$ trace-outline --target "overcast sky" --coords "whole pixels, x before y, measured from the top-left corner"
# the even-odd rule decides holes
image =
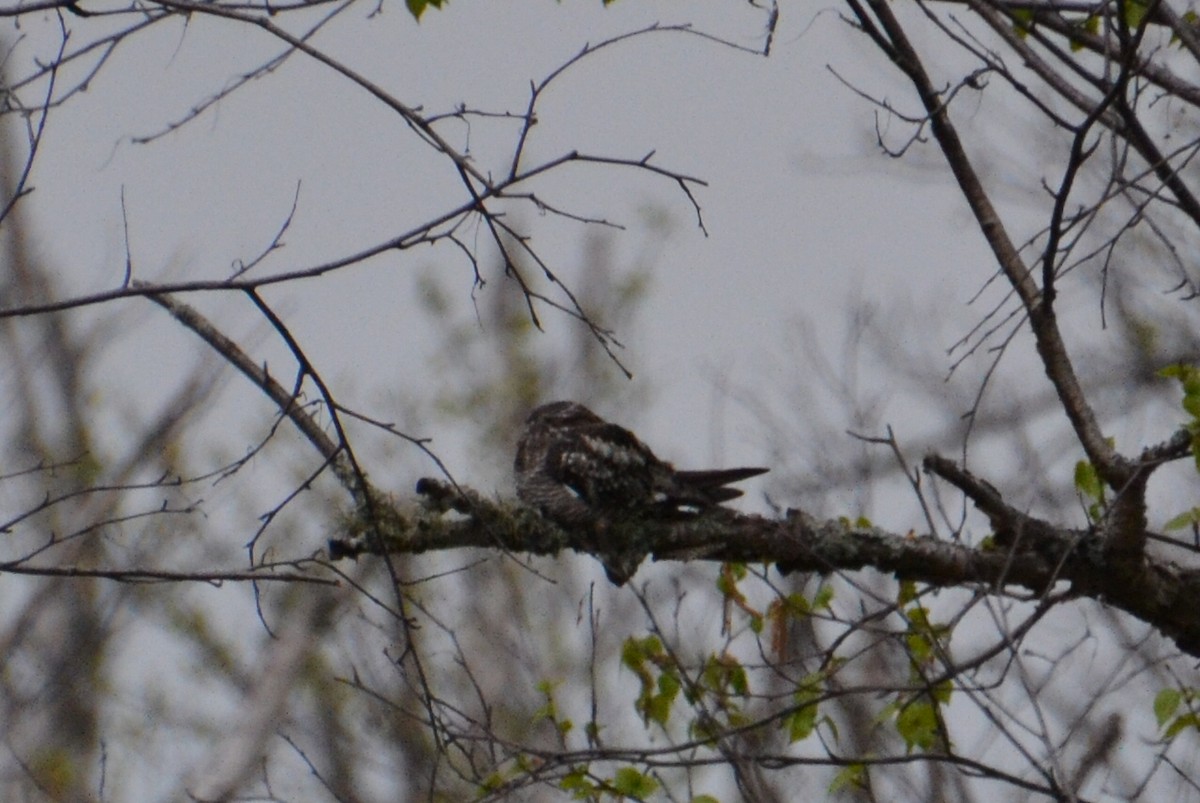
[[[533,187],[561,207],[628,226],[610,240],[615,262],[632,266],[651,238],[645,208],[669,215],[671,235],[654,259],[654,292],[621,358],[653,393],[647,410],[624,410],[625,422],[649,428],[656,446],[680,462],[761,461],[762,441],[741,443],[749,425],[734,405],[713,409],[717,382],[780,396],[804,366],[800,348],[824,348],[837,360],[850,303],[905,304],[915,298],[953,304],[966,298],[987,274],[985,253],[934,153],[916,154],[917,166],[886,157],[875,147],[874,108],[840,82],[826,65],[867,91],[898,93],[891,68],[828,7],[786,6],[768,59],[674,32],[637,37],[580,61],[544,94],[526,163],[573,150],[632,159],[655,150],[654,163],[708,181],[696,193],[709,234],[699,231],[691,205],[671,182],[620,168],[582,167],[559,171]],[[299,204],[284,248],[258,269],[259,275],[304,267],[374,245],[463,200],[456,176],[398,118],[361,89],[302,55],[224,100],[188,126],[144,146],[130,141],[161,130],[281,46],[260,31],[210,19],[193,19],[185,29],[176,22],[131,39],[115,53],[86,92],[52,115],[27,210],[39,232],[38,249],[58,267],[64,294],[85,293],[120,284],[125,263],[120,194],[123,186],[134,275],[144,279],[219,278],[261,251],[287,215],[299,184]],[[767,15],[745,3],[475,3],[457,2],[415,24],[399,6],[387,6],[381,19],[365,19],[367,6],[344,12],[312,41],[409,105],[445,112],[460,104],[491,111],[522,111],[531,85],[588,44],[647,25],[682,22],[747,47],[761,48]],[[471,266],[451,247],[386,255],[323,279],[268,291],[322,371],[348,383],[342,388],[367,408],[387,401],[369,383],[416,392],[428,379],[431,334],[427,320],[411,311],[416,279],[430,271],[458,296],[460,313],[470,317]],[[145,305],[132,302],[145,325],[122,327],[125,342],[110,375],[138,386],[149,363],[164,397],[171,371],[191,371],[203,349]],[[533,231],[538,251],[568,280],[578,275],[587,227],[525,209],[517,218]],[[470,150],[480,169],[501,174],[517,127],[510,122],[475,120],[470,128],[450,121],[439,129],[453,144]],[[283,348],[240,298],[192,297],[261,358],[285,366]],[[571,322],[550,313],[545,348],[553,349]],[[696,420],[712,427],[715,416],[733,436],[695,437]],[[962,333],[949,322],[933,334],[935,351]],[[808,322],[818,342],[795,337],[797,321]],[[482,294],[512,290],[496,280]]]

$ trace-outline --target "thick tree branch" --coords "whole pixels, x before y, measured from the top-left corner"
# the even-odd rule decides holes
[[[1200,657],[1200,571],[1151,560],[1115,567],[1101,539],[1091,531],[1059,528],[1016,512],[1001,502],[993,489],[962,471],[958,478],[984,510],[1015,527],[1009,548],[984,549],[927,537],[897,534],[873,527],[850,527],[838,520],[820,521],[794,509],[781,521],[724,510],[680,522],[646,521],[638,523],[638,542],[649,546],[655,560],[695,560],[776,564],[781,570],[822,573],[871,569],[937,587],[983,586],[996,594],[1019,588],[1040,596],[1065,581],[1074,593],[1112,605],[1155,627],[1187,653]],[[335,559],[376,552],[368,532],[378,532],[388,553],[413,553],[471,547],[553,556],[565,549],[594,554],[598,552],[594,533],[564,530],[523,505],[494,500],[470,490],[460,492],[442,482],[425,478],[418,485],[422,503],[402,506],[377,500],[376,511],[385,511],[383,520],[365,521],[358,514],[346,521],[346,536],[330,542],[330,555]]]

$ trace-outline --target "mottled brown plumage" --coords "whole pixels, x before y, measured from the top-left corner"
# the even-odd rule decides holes
[[[767,472],[765,467],[699,471],[679,471],[658,457],[630,431],[605,421],[577,402],[561,401],[538,406],[529,416],[518,445],[515,468],[518,497],[528,505],[538,508],[545,516],[565,527],[588,527],[601,538],[614,522],[638,518],[676,519],[703,511],[740,496],[742,492],[726,485]],[[631,577],[646,554],[630,544],[619,544],[613,553],[601,557],[610,580],[619,586]]]

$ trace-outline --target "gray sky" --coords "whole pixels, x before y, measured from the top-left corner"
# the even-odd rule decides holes
[[[772,393],[785,383],[777,366],[800,354],[779,353],[796,320],[812,321],[828,349],[840,342],[848,298],[885,304],[911,297],[921,278],[939,272],[933,292],[949,301],[963,299],[981,279],[980,270],[943,270],[984,260],[979,236],[965,227],[965,211],[934,166],[924,178],[874,148],[871,106],[838,82],[825,65],[875,91],[894,86],[890,72],[831,9],[785,8],[770,60],[685,35],[663,32],[628,41],[579,62],[545,94],[528,150],[528,163],[570,150],[635,159],[654,149],[656,163],[710,182],[696,192],[710,236],[700,233],[691,206],[671,183],[624,169],[573,167],[532,185],[552,204],[628,226],[612,243],[617,262],[635,257],[645,241],[645,206],[666,210],[674,230],[654,265],[655,292],[622,359],[658,392],[649,410],[632,417],[681,463],[720,459],[754,462],[757,445],[724,440],[725,454],[711,454],[711,440],[694,438],[692,421],[711,422],[714,377]],[[462,200],[456,177],[389,112],[360,89],[299,54],[279,71],[244,88],[183,129],[148,145],[132,145],[128,138],[158,131],[243,70],[280,49],[273,39],[235,25],[200,19],[152,31],[120,49],[86,93],[53,116],[28,210],[41,232],[40,249],[60,267],[64,293],[84,293],[119,284],[125,264],[119,193],[124,188],[135,276],[147,279],[219,277],[263,248],[287,214],[298,182],[302,191],[286,248],[258,269],[259,275],[311,265],[381,241]],[[650,4],[455,3],[415,24],[399,7],[388,7],[382,19],[364,20],[365,7],[343,14],[313,41],[410,105],[447,111],[459,103],[494,111],[523,109],[529,86],[588,43],[651,23],[679,21],[750,47],[759,47],[766,16],[745,4]],[[419,388],[429,367],[428,322],[407,310],[419,271],[434,269],[448,289],[469,297],[471,268],[452,248],[389,254],[326,278],[267,291],[323,371],[350,383]],[[200,347],[144,309],[148,327],[125,332],[129,358],[111,368],[136,385],[147,361],[165,372],[190,370]],[[531,228],[539,252],[568,280],[578,272],[585,227],[524,209],[515,218]],[[515,130],[513,123],[475,120],[470,129],[451,121],[439,129],[453,144],[470,148],[480,169],[502,172]],[[286,364],[281,348],[239,298],[192,298],[238,335],[274,366]],[[550,347],[569,322],[547,313]],[[510,291],[498,280],[482,292]]]

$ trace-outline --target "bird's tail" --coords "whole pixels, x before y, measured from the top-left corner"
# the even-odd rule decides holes
[[[742,496],[743,491],[723,486],[766,473],[769,469],[756,467],[731,469],[688,471],[675,471],[675,479],[680,486],[697,490],[714,505]]]

